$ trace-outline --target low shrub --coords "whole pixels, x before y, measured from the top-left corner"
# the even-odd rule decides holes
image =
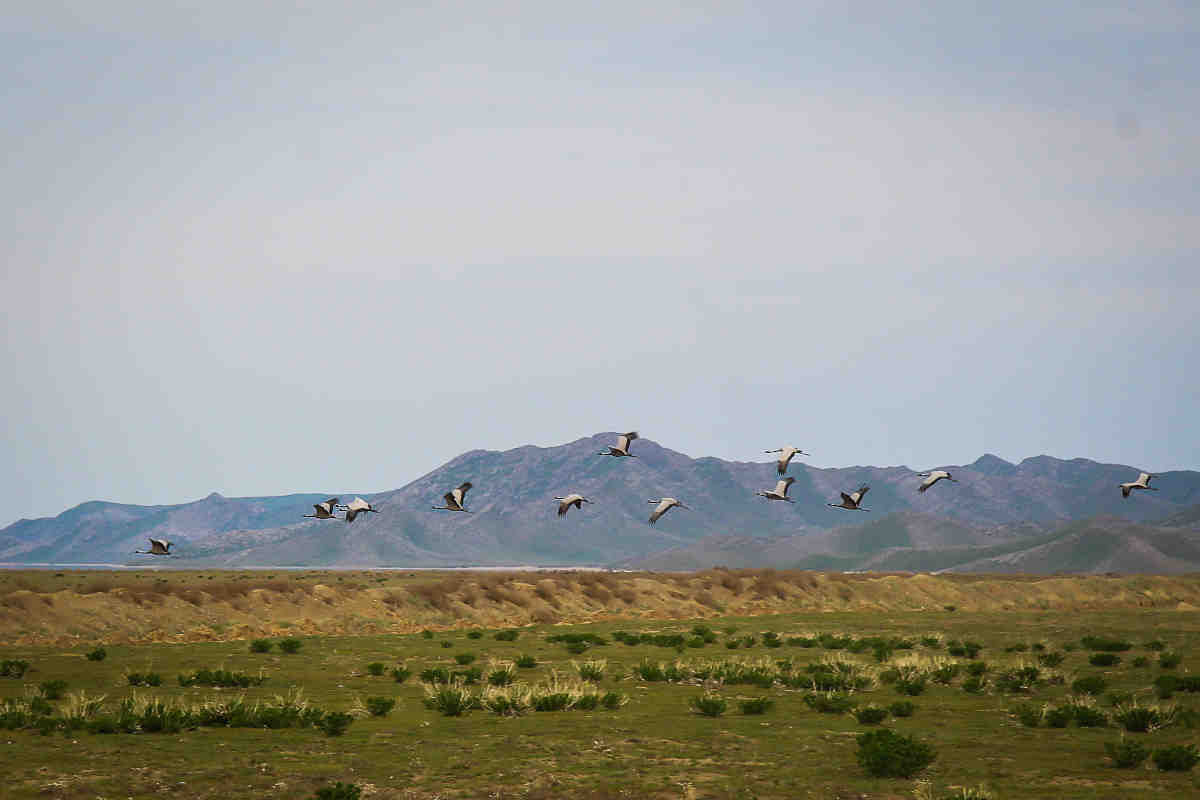
[[[656,682],[666,680],[666,676],[662,665],[644,661],[630,669],[633,675],[641,680],[649,682]]]
[[[895,682],[895,689],[900,693],[911,696],[918,696],[922,694],[926,687],[926,677],[923,673],[918,675],[903,676]]]
[[[106,658],[107,653],[104,647],[98,646],[84,655],[89,661],[98,662],[102,661]]]
[[[1099,666],[1106,667],[1118,665],[1121,660],[1119,656],[1111,652],[1098,652],[1092,654],[1089,658],[1089,663],[1094,666]]]
[[[578,655],[587,651],[591,647],[587,642],[579,641],[577,642],[571,642],[566,645],[567,652],[573,655]]]
[[[1089,675],[1076,679],[1071,685],[1071,689],[1074,694],[1083,695],[1098,695],[1104,692],[1108,686],[1107,680],[1103,677],[1099,675]]]
[[[711,693],[704,694],[690,698],[689,705],[695,712],[701,715],[711,717],[718,717],[725,713],[727,709],[727,704],[725,700],[718,695]]]
[[[0,677],[17,678],[21,678],[28,670],[30,665],[27,661],[15,659],[0,661]]]
[[[603,659],[593,659],[576,665],[577,671],[581,679],[587,681],[598,682],[603,679],[607,662]]]
[[[497,663],[492,666],[494,667],[488,674],[487,681],[490,686],[497,687],[503,687],[512,685],[515,680],[515,666],[510,662]]]
[[[1028,644],[1021,642],[1006,645],[1003,651],[1007,653],[1018,652],[1025,652],[1028,648]]]
[[[1154,640],[1147,642],[1143,645],[1145,649],[1153,651],[1160,651],[1165,650],[1166,644],[1160,640]]]
[[[943,645],[940,637],[935,635],[928,635],[920,637],[920,643],[923,647],[937,649]]]
[[[66,681],[61,679],[54,679],[41,682],[39,686],[40,695],[46,700],[59,700],[63,697],[68,685]]]
[[[464,652],[455,655],[455,660],[457,664],[465,666],[471,664],[476,660],[476,656],[472,653],[468,652]]]
[[[916,705],[910,701],[895,701],[888,708],[889,712],[895,717],[905,718],[910,717],[915,713]]]
[[[1044,667],[1053,668],[1059,666],[1063,661],[1065,656],[1062,652],[1052,651],[1037,654],[1036,658],[1039,664]]]
[[[516,667],[524,669],[535,668],[539,664],[533,655],[522,654],[514,661]]]
[[[281,640],[278,644],[281,651],[287,654],[295,654],[301,649],[303,642],[299,639],[295,637],[289,637]]]
[[[1200,760],[1200,754],[1195,745],[1178,745],[1169,747],[1157,749],[1152,753],[1152,759],[1160,771],[1190,771]]]
[[[317,727],[329,737],[342,736],[353,721],[353,717],[349,714],[344,712],[328,712],[322,716],[317,723]]]
[[[366,668],[368,673],[373,676],[380,676],[384,674],[385,665],[381,662],[370,662]]]
[[[361,789],[355,784],[338,781],[331,785],[318,789],[311,800],[359,800],[361,795]]]
[[[878,724],[887,718],[889,713],[887,709],[873,705],[869,705],[857,709],[853,712],[859,724]]]
[[[445,716],[460,716],[473,709],[481,706],[479,699],[470,692],[459,686],[444,686],[439,689],[429,685],[426,689],[426,696],[423,702],[427,708],[438,711]]]
[[[270,640],[261,638],[259,639],[255,639],[250,642],[250,651],[254,653],[267,653],[271,651],[275,644]]]
[[[1022,704],[1014,707],[1014,713],[1023,726],[1035,728],[1041,724],[1043,717],[1043,709],[1037,707],[1030,704]]]
[[[390,673],[396,683],[404,683],[411,675],[413,671],[405,666],[401,666],[392,669]]]
[[[1144,733],[1156,730],[1169,724],[1174,721],[1175,710],[1172,706],[1162,709],[1155,706],[1141,706],[1132,705],[1118,707],[1113,714],[1113,720],[1127,731],[1131,732]]]
[[[1032,666],[1024,666],[1007,669],[997,674],[994,678],[994,684],[998,690],[1009,693],[1028,692],[1037,685],[1040,675],[1039,668]]]
[[[1128,691],[1115,691],[1107,694],[1105,698],[1106,703],[1110,706],[1129,705],[1133,703],[1134,699],[1133,693]]]
[[[601,706],[606,709],[610,710],[614,710],[625,704],[628,700],[621,694],[614,691],[610,691],[601,696]]]
[[[482,669],[478,667],[470,667],[465,670],[455,671],[451,673],[451,679],[458,681],[465,685],[471,685],[479,683],[483,677]]]
[[[396,700],[393,698],[377,696],[367,697],[364,704],[370,714],[376,717],[384,717],[396,706]]]
[[[427,629],[420,632],[423,638],[428,640],[434,638],[433,632]]]
[[[872,777],[895,777],[912,778],[936,759],[936,752],[933,747],[910,736],[900,734],[885,728],[858,735],[857,740],[858,747],[857,756],[858,762]]]
[[[466,634],[469,639],[477,640],[482,638],[483,632],[479,630],[471,630]]]
[[[497,641],[509,641],[509,642],[517,640],[520,632],[516,629],[507,629],[496,632],[493,638]]]
[[[747,715],[760,715],[765,713],[774,707],[774,701],[766,696],[762,696],[739,701],[739,706],[742,714]]]
[[[178,679],[180,687],[203,686],[234,688],[247,688],[261,685],[269,679],[262,675],[255,676],[222,669],[213,670],[209,669],[200,669],[189,675],[179,674]]]
[[[963,691],[973,694],[981,694],[986,690],[987,682],[987,678],[981,675],[970,677],[964,680],[962,684]]]
[[[1115,767],[1127,769],[1136,767],[1143,763],[1149,755],[1149,750],[1136,740],[1122,738],[1118,743],[1105,742],[1105,750]]]
[[[966,671],[968,675],[974,677],[981,676],[990,671],[990,665],[983,661],[972,661],[966,665]]]
[[[453,647],[453,643],[448,640],[442,640],[440,643],[441,648],[445,649],[449,649]]]
[[[931,670],[929,674],[931,679],[936,683],[948,685],[958,676],[961,671],[961,665],[957,662],[952,662],[938,666]]]
[[[978,654],[983,648],[982,644],[970,640],[964,641],[952,640],[947,643],[947,651],[951,656],[975,659]]]
[[[1083,647],[1088,650],[1110,652],[1121,652],[1129,650],[1133,647],[1132,643],[1124,640],[1116,639],[1100,636],[1083,636],[1080,641]]]
[[[1170,652],[1164,652],[1160,654],[1158,663],[1160,668],[1165,669],[1173,669],[1179,666],[1181,662],[1181,657],[1178,653]]]
[[[1144,656],[1136,656],[1131,662],[1131,666],[1135,668],[1143,668],[1147,667],[1149,663],[1149,659]]]
[[[1076,724],[1082,728],[1100,728],[1108,726],[1108,718],[1106,714],[1099,709],[1089,705],[1083,704],[1077,704],[1072,707]]]
[[[808,692],[803,699],[806,704],[815,711],[822,713],[843,714],[853,709],[857,704],[853,698],[844,693],[833,691],[827,692]]]
[[[1045,710],[1043,718],[1047,726],[1053,728],[1064,728],[1068,727],[1074,716],[1070,709],[1061,707],[1052,707]]]

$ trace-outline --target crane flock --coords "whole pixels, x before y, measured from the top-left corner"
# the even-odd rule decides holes
[[[339,504],[340,497],[333,497],[313,505],[314,513],[302,516],[321,520],[342,519],[351,524],[360,514],[382,513],[368,501],[357,496],[348,504]],[[471,513],[465,506],[467,493],[474,487],[468,480],[442,495],[444,506],[433,505],[432,510]],[[618,458],[638,457],[629,451],[639,436],[638,431],[631,431],[618,436],[616,444],[596,454]],[[871,487],[862,484],[854,493],[839,492],[841,503],[826,503],[829,507],[847,510],[870,512],[860,505]],[[655,507],[648,519],[649,525],[655,525],[667,512],[676,507],[691,510],[689,506],[674,497],[663,497],[646,501]],[[579,493],[574,492],[551,498],[557,502],[557,517],[564,518],[572,507],[581,512],[584,504],[593,504],[591,500]],[[788,475],[778,480],[774,488],[753,493],[770,501],[795,502],[787,493],[796,479]],[[941,481],[958,482],[947,470],[934,470],[915,474],[924,479],[915,488],[922,494]],[[797,455],[810,455],[795,447],[785,446],[764,453],[779,453],[775,468],[779,475],[785,475],[793,458]],[[1149,484],[1155,475],[1141,472],[1137,480],[1119,484],[1122,496],[1127,499],[1133,490],[1158,491]],[[172,542],[162,539],[150,538],[150,550],[135,553],[169,557]],[[335,516],[337,511],[345,512],[343,517]]]

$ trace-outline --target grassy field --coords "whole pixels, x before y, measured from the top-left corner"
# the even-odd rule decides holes
[[[1183,690],[1160,700],[1153,684],[1164,673],[1187,677],[1200,661],[1200,618],[1194,612],[1160,608],[964,610],[938,606],[919,611],[780,609],[751,616],[722,614],[718,608],[694,619],[652,619],[635,607],[588,624],[532,624],[517,628],[471,626],[398,634],[303,636],[298,653],[282,653],[275,634],[270,652],[254,653],[248,640],[125,643],[104,642],[105,659],[87,660],[97,643],[0,646],[0,660],[29,662],[22,677],[0,677],[0,696],[30,701],[45,681],[66,681],[63,699],[49,700],[56,716],[90,698],[104,698],[93,718],[111,712],[124,698],[160,698],[190,708],[244,696],[251,703],[302,692],[304,701],[324,711],[355,711],[355,719],[342,736],[329,736],[314,727],[273,729],[202,726],[170,733],[92,733],[87,730],[0,730],[0,796],[13,798],[306,797],[335,781],[354,782],[367,797],[943,798],[981,787],[993,798],[1107,798],[1200,796],[1198,773],[1159,771],[1150,760],[1133,769],[1116,769],[1105,755],[1105,744],[1134,739],[1152,748],[1198,743],[1200,696]],[[490,671],[528,655],[537,666],[510,668],[521,685],[578,682],[578,664],[604,661],[597,693],[615,692],[628,701],[616,709],[533,711],[509,717],[481,708],[451,717],[425,706],[424,669],[482,670],[482,681],[462,688],[481,694]],[[856,760],[856,735],[883,726],[933,744],[937,760],[914,778],[872,778]],[[867,726],[850,713],[819,713],[804,678],[831,674],[807,669],[822,662],[850,664],[863,685],[847,695],[858,707],[912,701],[915,713]],[[1104,727],[1050,727],[1077,679],[1097,674],[1108,684],[1093,700]],[[1114,717],[1132,704],[1176,711],[1173,723],[1147,733],[1123,733]],[[178,676],[216,668],[267,679],[262,685],[245,688],[181,687]],[[86,583],[97,576],[22,573],[21,598],[65,590],[52,582]],[[1095,666],[1085,636],[1128,642],[1115,665]],[[727,710],[716,719],[696,713],[689,704],[706,692],[726,700]],[[766,687],[717,679],[720,665],[746,666]],[[547,640],[565,634],[594,634],[606,642],[569,653],[569,642]],[[682,648],[618,638],[613,633],[681,636]],[[395,708],[381,718],[361,711],[367,697],[394,698]],[[411,587],[446,584],[446,576],[388,576]],[[987,663],[979,692],[966,691],[970,661]],[[738,703],[763,696],[774,702],[764,714],[744,714]],[[160,674],[159,687],[130,687],[130,672]],[[1033,666],[1039,674],[1031,686],[1007,685],[1021,668]],[[982,645],[974,658],[949,653],[953,641]],[[945,684],[934,681],[933,670],[955,664],[962,670]],[[646,680],[656,666],[679,673],[671,680]],[[1039,724],[1029,728],[1016,715],[1022,706]],[[412,674],[401,684],[389,672],[402,665]],[[1160,667],[1163,654],[1180,656],[1178,666]],[[495,639],[501,630],[518,630],[515,642]],[[385,665],[380,677],[368,673],[372,661]],[[181,581],[180,595],[202,579]],[[769,633],[778,634],[780,647],[768,647]],[[366,572],[348,580],[370,583]]]

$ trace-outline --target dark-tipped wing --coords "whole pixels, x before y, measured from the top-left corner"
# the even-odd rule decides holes
[[[839,492],[844,504],[853,505],[855,501],[851,497],[851,496],[844,492]]]
[[[1131,487],[1122,485],[1121,488],[1123,498],[1128,498],[1131,491]]]
[[[353,522],[356,517],[360,512],[360,510],[355,508],[351,508],[346,511],[345,519],[347,523]]]
[[[457,490],[454,490],[443,495],[443,499],[446,504],[446,506],[452,509],[456,509],[460,507],[455,495]]]

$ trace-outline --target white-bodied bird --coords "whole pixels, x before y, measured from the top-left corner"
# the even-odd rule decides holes
[[[773,450],[763,451],[766,453],[780,453],[777,463],[777,472],[781,475],[785,474],[792,458],[796,455],[810,456],[798,448],[788,446]]]
[[[918,487],[918,492],[923,493],[939,481],[944,479],[953,482],[958,482],[956,479],[952,478],[949,472],[942,470],[936,470],[928,472],[917,473],[919,477],[924,477],[925,479]]]
[[[617,457],[638,457],[628,451],[632,442],[639,438],[639,434],[635,431],[630,431],[619,436],[615,447],[610,446],[607,451],[603,451],[597,454],[601,455]]]
[[[443,498],[446,505],[441,507],[433,506],[433,510],[446,510],[469,513],[464,506],[466,493],[473,487],[472,483],[468,482],[464,482],[457,487],[446,493]]]
[[[840,492],[842,503],[838,504],[827,503],[828,507],[843,508],[849,510],[856,510],[869,512],[869,510],[860,508],[860,504],[864,496],[869,490],[869,486],[862,486],[858,491],[848,494],[844,492]]]
[[[1157,488],[1149,485],[1150,481],[1156,476],[1142,472],[1136,481],[1119,484],[1124,498],[1128,498],[1132,490],[1150,490],[1157,491]]]
[[[573,493],[563,497],[554,497],[553,499],[559,501],[557,513],[559,517],[564,517],[572,505],[580,511],[583,503],[593,503],[590,500],[578,493]]]
[[[787,477],[778,481],[773,490],[756,492],[756,496],[762,496],[770,500],[779,500],[789,502],[793,502],[793,500],[787,496],[788,489],[795,480],[793,477]]]
[[[133,551],[136,553],[142,554],[165,555],[170,555],[169,550],[172,544],[170,541],[160,539],[150,538],[150,549],[147,551]]]
[[[315,513],[310,515],[303,515],[307,518],[328,519],[337,519],[332,512],[338,507],[339,499],[337,496],[320,503],[314,504]]]
[[[653,525],[665,514],[672,508],[677,507],[689,510],[691,509],[675,498],[665,497],[658,500],[648,500],[647,502],[651,504],[656,504],[656,508],[649,517],[649,523]]]
[[[378,509],[374,508],[371,504],[360,497],[356,497],[349,504],[341,506],[341,509],[346,511],[345,520],[349,523],[354,521],[358,514],[370,512],[375,513],[380,513]]]

